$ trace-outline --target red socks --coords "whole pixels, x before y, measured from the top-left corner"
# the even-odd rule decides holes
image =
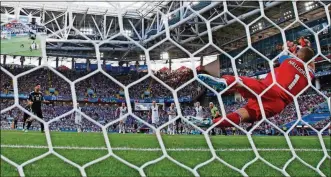
[[[240,115],[238,113],[235,112],[228,114],[225,116],[235,124],[239,125],[240,123]],[[233,125],[225,119],[221,122],[221,123],[216,126],[218,127],[233,127]],[[218,121],[222,119],[222,117],[220,117],[215,119],[214,118],[213,123],[217,123]]]

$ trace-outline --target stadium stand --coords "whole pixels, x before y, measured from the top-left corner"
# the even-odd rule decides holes
[[[0,72],[1,142],[1,176],[191,176],[300,176],[330,176],[330,144],[331,50],[330,2],[326,1],[189,1],[91,2],[29,2],[1,2],[1,68]],[[280,113],[259,121],[247,104],[247,95],[231,88],[225,92],[218,93],[223,85],[205,75],[196,75],[202,73],[219,77],[225,75],[246,76],[260,81],[274,68],[280,66],[291,53],[298,57],[295,52],[307,45],[315,52],[315,65],[309,66],[315,76],[308,84],[308,88],[291,103],[289,99],[275,97],[272,93],[272,102],[268,102],[268,113],[282,109]],[[41,90],[46,101],[42,101],[39,111],[40,94],[33,95],[34,113],[39,116],[44,125],[32,118],[31,128],[23,129],[24,112],[20,106],[27,109],[28,97],[36,84],[41,84]],[[291,92],[294,85],[301,88],[307,86],[302,81],[307,77],[300,66],[291,63],[298,73],[291,72],[295,77],[285,89]],[[208,105],[214,105],[222,116],[235,122],[234,127],[220,128],[229,126],[226,121],[215,123],[220,117]],[[196,112],[197,101],[202,105],[202,115]],[[215,92],[206,88],[204,84],[212,85],[212,89],[220,89]],[[181,112],[181,117],[173,116],[173,110]],[[304,48],[305,57],[313,51]],[[277,79],[283,79],[284,75],[277,73]],[[8,72],[18,77],[9,78]],[[127,108],[120,107],[124,103],[129,104]],[[170,109],[173,102],[177,109]],[[120,133],[141,133],[125,135]],[[158,110],[153,107],[155,100]],[[282,103],[288,105],[283,110]],[[212,135],[230,135],[230,137]],[[196,135],[187,136],[173,134]]]
[[[303,115],[303,120],[319,129],[327,124],[330,114],[322,96],[320,96],[314,93],[307,93],[298,98],[298,100],[301,114]],[[115,103],[110,104],[86,103],[82,103],[81,106],[84,113],[101,124],[106,124],[116,119],[116,108],[119,106]],[[289,128],[297,119],[297,115],[293,102],[280,114],[269,119],[277,126]],[[43,109],[45,120],[49,120],[65,113],[72,109],[72,104],[69,102],[54,102],[49,105],[43,105]],[[51,124],[51,130],[61,131],[75,131],[74,126],[74,120],[71,115]],[[13,109],[15,110],[4,113],[6,114],[1,114],[1,121],[4,123],[3,126],[10,124],[11,120],[9,117],[14,118],[18,118],[19,122],[21,122],[23,117],[23,113],[17,109]],[[183,115],[186,116],[194,115],[195,113],[193,106],[190,102],[181,104]],[[243,101],[225,105],[226,112],[231,112],[243,106],[247,102]],[[100,131],[101,129],[89,121],[85,120],[83,123],[83,129],[86,131]],[[255,132],[259,133],[263,130],[264,131],[269,130],[273,135],[277,134],[276,130],[269,125],[266,125],[262,130],[261,125]],[[13,100],[7,99],[1,99],[1,107],[7,107],[13,104]],[[148,122],[151,121],[146,112],[135,112],[135,114]],[[135,119],[130,116],[127,120],[128,127],[133,127],[133,125],[138,123]],[[160,112],[160,118],[163,123],[169,121],[165,111]],[[203,112],[204,117],[210,117],[210,111],[208,107],[204,107]],[[118,128],[116,124],[108,131],[116,132]],[[329,97],[331,96],[330,89],[322,91]],[[157,95],[156,100],[160,96],[164,96],[163,91],[155,93]],[[188,86],[188,90],[192,89],[192,93],[194,93],[195,86]],[[187,126],[186,133],[191,132],[193,129]],[[145,82],[147,84],[138,88],[147,88],[149,82]],[[241,124],[242,127],[247,128],[250,124]],[[36,130],[39,126],[39,124],[35,123],[33,125]],[[142,124],[138,124],[140,128],[147,128]],[[113,90],[117,89],[116,85],[115,87],[107,89]],[[228,128],[227,131],[231,132],[232,128]],[[82,91],[80,94],[84,94],[86,92]],[[218,107],[220,105],[214,104]],[[21,104],[24,105],[23,101]]]

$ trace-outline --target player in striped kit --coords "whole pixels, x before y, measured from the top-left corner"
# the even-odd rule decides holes
[[[169,120],[170,121],[176,117],[176,109],[174,103],[171,103],[171,105],[168,110]],[[168,134],[173,135],[175,134],[175,122],[174,122],[170,124],[169,123],[168,130]]]
[[[74,116],[75,122],[77,128],[77,132],[80,133],[82,130],[82,117],[80,113],[79,112],[75,112],[73,116]],[[79,107],[79,103],[77,103],[77,108],[80,112],[81,111],[81,107]]]
[[[154,100],[152,103],[152,106],[150,108],[150,113],[152,121],[153,126],[157,128],[159,124],[159,112],[158,108],[159,110],[158,106]]]
[[[196,105],[195,109],[195,113],[196,113],[195,117],[201,120],[203,119],[203,109],[201,105],[200,106],[200,102],[196,102],[195,107]]]
[[[124,117],[121,121],[120,119],[119,126],[119,133],[121,133],[125,134],[126,130],[125,125],[127,118],[128,117]],[[126,107],[125,103],[122,103],[121,107],[118,108],[119,112],[119,118],[122,118],[127,111],[127,107]]]
[[[196,102],[195,105],[194,112],[195,110],[195,117],[190,117],[197,120],[195,121],[202,121],[204,117],[203,112],[203,108],[200,104],[200,102]],[[194,130],[197,131],[199,130]]]

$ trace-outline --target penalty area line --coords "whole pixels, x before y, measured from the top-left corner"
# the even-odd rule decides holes
[[[78,150],[109,150],[105,147],[80,147],[60,146],[53,146],[54,149]],[[117,151],[161,151],[161,148],[140,148],[120,147],[113,147],[112,150]],[[50,148],[48,146],[28,145],[9,145],[4,144],[0,145],[1,148],[18,148],[37,149],[46,149]],[[206,148],[168,148],[167,151],[198,151],[207,152],[211,150],[207,148]],[[224,149],[215,149],[215,151],[220,152],[231,152],[252,151],[252,149],[248,148],[241,148],[243,149],[237,148],[226,148]],[[257,148],[258,151],[290,151],[290,149],[282,148]],[[295,151],[308,152],[317,152],[324,151],[321,149],[294,149]],[[331,151],[330,149],[327,149],[327,151]]]

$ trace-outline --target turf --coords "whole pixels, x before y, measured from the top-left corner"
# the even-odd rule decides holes
[[[32,42],[32,40],[27,37],[12,37],[11,39],[7,40],[1,40],[1,54],[15,55],[20,56],[33,56],[37,57],[42,56],[41,46],[39,37],[34,41],[39,45],[39,49],[30,51],[30,46]],[[23,45],[24,43],[24,47],[20,47],[22,43]]]
[[[216,155],[235,168],[242,169],[245,164],[253,160],[256,156],[253,150],[237,151],[240,149],[251,149],[251,146],[246,136],[215,136],[210,138],[214,149],[239,149],[235,151],[217,151]],[[27,165],[23,169],[26,176],[81,176],[79,169],[78,169],[62,160],[54,155],[50,154],[44,158]],[[256,146],[261,157],[281,169],[292,156],[291,152],[287,151],[264,151],[263,148],[274,149],[289,148],[283,136],[254,136],[253,141]],[[101,147],[106,148],[105,139],[102,133],[75,133],[51,132],[51,138],[53,146],[58,147]],[[87,167],[85,171],[88,176],[139,176],[139,172],[135,169],[131,168],[112,156],[104,160]],[[160,145],[155,135],[141,134],[108,134],[110,145],[114,148],[160,148]],[[311,136],[309,137],[289,137],[294,148],[299,149],[305,149],[309,151],[296,151],[297,155],[306,162],[315,167],[321,160],[324,154],[320,151],[312,151],[312,149],[322,149],[317,137]],[[18,131],[1,131],[1,145],[18,145],[47,146],[46,136],[38,132],[33,132],[25,133]],[[166,149],[178,149],[182,148],[207,149],[209,148],[204,137],[200,135],[176,135],[174,136],[162,135],[162,139]],[[179,166],[166,157],[157,163],[146,166],[143,170],[147,176],[194,176],[191,172]],[[107,149],[91,150],[83,149],[64,149],[54,148],[56,152],[77,164],[82,165],[99,158],[104,157],[109,153]],[[152,160],[158,159],[163,155],[162,151],[146,151],[115,149],[113,151],[115,155],[138,167],[139,167]],[[193,169],[195,166],[212,158],[212,153],[208,151],[169,151],[166,152],[175,160]],[[17,148],[1,147],[1,154],[19,164],[48,152],[48,148]],[[233,170],[216,159],[210,163],[196,170],[202,176],[242,176],[239,172]],[[260,160],[258,160],[247,167],[244,172],[250,176],[283,176],[280,172],[267,165]],[[319,174],[308,168],[297,159],[290,163],[286,170],[291,176],[319,176]],[[16,168],[2,160],[1,163],[1,176],[19,176]],[[330,176],[330,159],[326,159],[323,163],[320,169],[325,175]],[[327,149],[330,149],[330,137],[323,137]]]
[[[214,177],[223,176],[242,176],[239,172],[235,171],[216,160],[213,161],[207,165],[204,166],[200,168],[199,169],[198,171],[201,176],[210,176]]]
[[[9,164],[3,160],[1,160],[0,165],[0,172],[1,170],[0,175],[3,176],[18,176],[18,174],[17,169]]]

